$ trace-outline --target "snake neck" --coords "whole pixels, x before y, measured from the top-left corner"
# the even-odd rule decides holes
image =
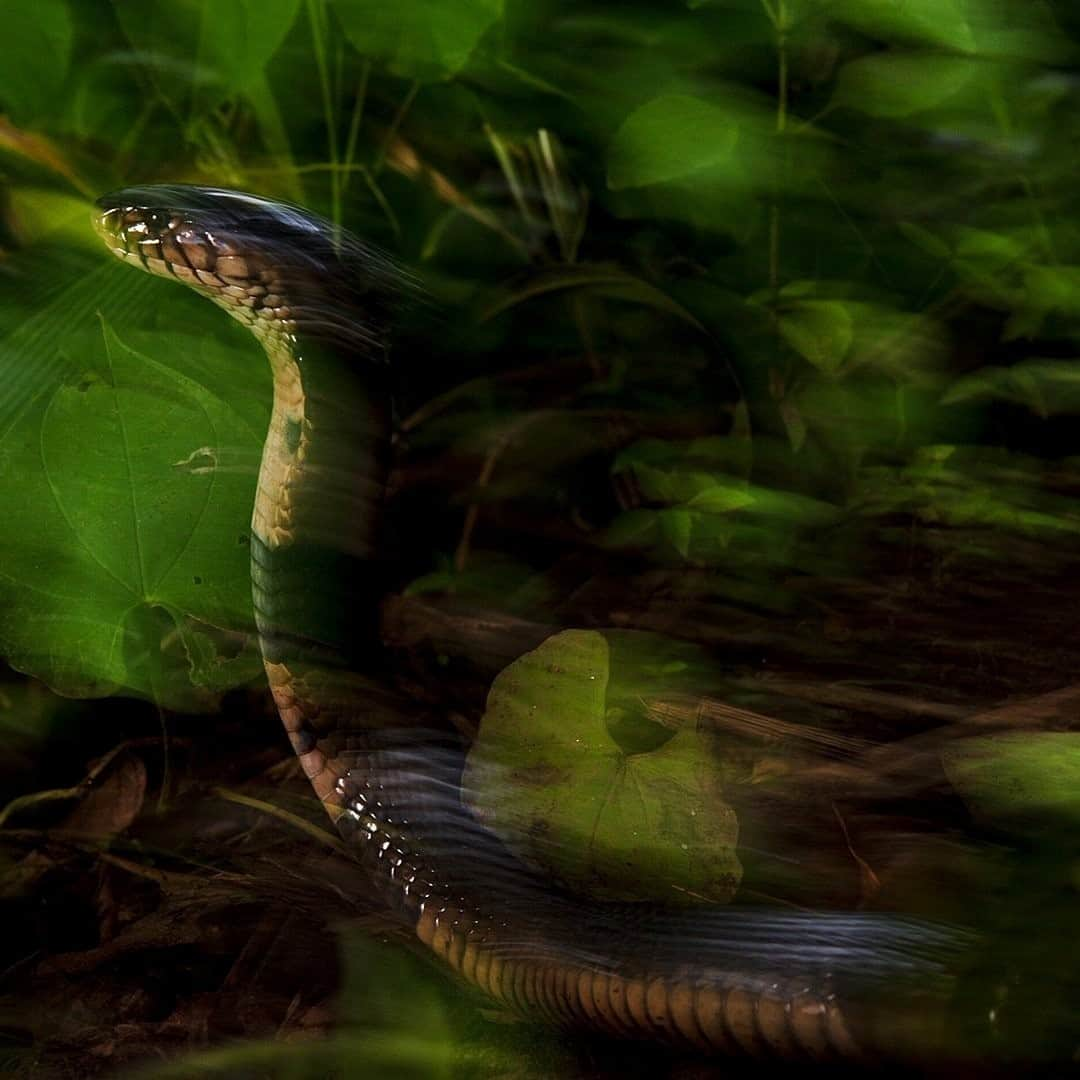
[[[319,549],[364,564],[377,560],[381,505],[386,483],[391,410],[389,394],[373,387],[369,372],[353,372],[341,358],[314,345],[305,345],[279,335],[265,343],[273,375],[273,408],[262,457],[252,524],[253,532],[270,551]]]
[[[277,708],[305,773],[335,821],[341,814],[343,800],[336,788],[349,763],[339,750],[344,731],[383,725],[393,708],[390,694],[371,676],[379,650],[377,618],[384,569],[379,560],[379,528],[388,467],[391,405],[389,395],[375,389],[370,371],[353,371],[342,357],[281,333],[263,340],[273,373],[274,405],[261,461],[251,528],[251,572],[256,625],[265,667]]]

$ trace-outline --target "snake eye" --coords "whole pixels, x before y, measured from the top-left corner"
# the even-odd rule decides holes
[[[151,228],[155,230],[162,231],[168,227],[169,221],[169,215],[162,211],[154,210],[150,210],[145,213],[144,218],[146,224]]]

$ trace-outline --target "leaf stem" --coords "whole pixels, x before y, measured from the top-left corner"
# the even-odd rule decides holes
[[[778,66],[777,81],[777,91],[776,134],[781,136],[786,132],[788,107],[788,61],[786,37],[786,0],[777,0],[777,7],[771,16],[776,32]],[[781,230],[780,226],[779,183],[777,182],[770,210],[769,247],[769,287],[773,294],[774,319],[779,290],[779,269]],[[769,12],[768,0],[761,0]]]
[[[373,176],[378,176],[384,166],[387,155],[400,127],[414,100],[420,88],[419,81],[414,80],[404,98],[396,111],[371,170]]]
[[[354,101],[352,115],[347,137],[341,173],[341,189],[343,194],[351,177],[351,167],[355,157],[360,125],[365,106],[371,67],[370,60],[364,59]]]
[[[311,32],[322,97],[327,135],[328,154],[333,167],[330,173],[331,193],[331,218],[337,228],[341,227],[341,175],[338,169],[339,161],[335,111],[326,50],[325,31],[326,11],[322,0],[307,0],[306,8]]]

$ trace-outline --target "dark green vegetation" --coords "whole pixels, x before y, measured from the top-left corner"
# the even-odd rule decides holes
[[[188,843],[166,814],[236,816],[235,803],[207,803],[206,786],[226,782],[266,797],[284,743],[264,707],[249,604],[247,525],[270,394],[265,359],[245,331],[188,292],[116,265],[89,229],[90,199],[122,184],[181,180],[247,189],[309,206],[395,254],[431,295],[398,341],[400,459],[391,503],[397,564],[385,620],[393,678],[475,735],[473,805],[531,857],[596,895],[640,895],[899,908],[979,922],[996,905],[1005,939],[1052,959],[1077,887],[1074,697],[1031,700],[1075,681],[1080,557],[1080,13],[1066,0],[710,0],[560,4],[543,0],[40,0],[6,7],[0,47],[0,651],[11,667],[3,682],[4,794],[29,797],[6,817],[5,893],[20,940],[0,957],[5,980],[32,1007],[5,1020],[14,1066],[105,1071],[171,1036],[170,1049],[212,1036],[273,1033],[319,1002],[318,985],[267,996],[255,1021],[202,1027],[191,1001],[238,988],[251,970],[189,961],[182,989],[171,960],[162,993],[109,1043],[129,983],[117,957],[71,966],[143,926],[145,949],[198,951],[206,935],[155,937],[127,892],[133,879],[178,903],[237,906],[235,895],[192,893],[196,864],[234,872],[236,893],[295,904],[295,881],[250,883],[276,859],[229,862],[218,843],[186,850],[166,882],[133,871]],[[576,1066],[487,1029],[451,1036],[453,1004],[437,988],[423,994],[422,1040],[387,1004],[379,1039],[354,1030],[307,1062],[265,1047],[219,1061],[222,1074],[324,1075],[343,1061],[401,1075],[524,1075]],[[558,677],[507,669],[479,726],[490,680],[554,628],[651,630],[653,640],[585,632],[544,646]],[[1000,726],[1047,729],[947,743],[905,741],[1010,701]],[[106,867],[80,847],[43,848],[39,826],[60,823],[79,833],[128,833]],[[81,1026],[50,1025],[73,970],[98,973]],[[86,810],[85,765],[125,739],[142,740],[150,769],[128,749],[102,765],[104,808]],[[553,724],[519,747],[512,740],[532,709],[578,716],[580,731]],[[606,677],[601,688],[565,689],[580,652]],[[367,969],[389,970],[361,948],[346,967],[349,1002]],[[267,830],[265,814],[246,810],[236,832]],[[511,760],[510,777],[484,785],[484,766]],[[276,799],[304,813],[301,782]],[[412,1006],[406,975],[386,991]],[[139,813],[149,783],[162,814]]]

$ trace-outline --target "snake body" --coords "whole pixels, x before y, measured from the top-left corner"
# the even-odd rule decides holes
[[[215,302],[252,330],[265,349],[273,374],[273,410],[262,456],[251,530],[251,571],[255,613],[268,681],[286,731],[317,796],[370,871],[372,885],[426,947],[467,983],[516,1011],[561,1026],[671,1044],[711,1055],[754,1055],[813,1061],[926,1058],[941,1054],[946,1011],[969,940],[960,931],[906,918],[866,913],[808,913],[745,909],[670,911],[655,906],[602,904],[570,896],[519,863],[465,811],[458,796],[461,763],[454,747],[402,723],[399,710],[365,665],[377,643],[378,533],[391,421],[385,349],[399,276],[383,257],[309,212],[238,192],[179,185],[121,190],[99,201],[98,231],[115,255],[152,273],[179,280]]]

